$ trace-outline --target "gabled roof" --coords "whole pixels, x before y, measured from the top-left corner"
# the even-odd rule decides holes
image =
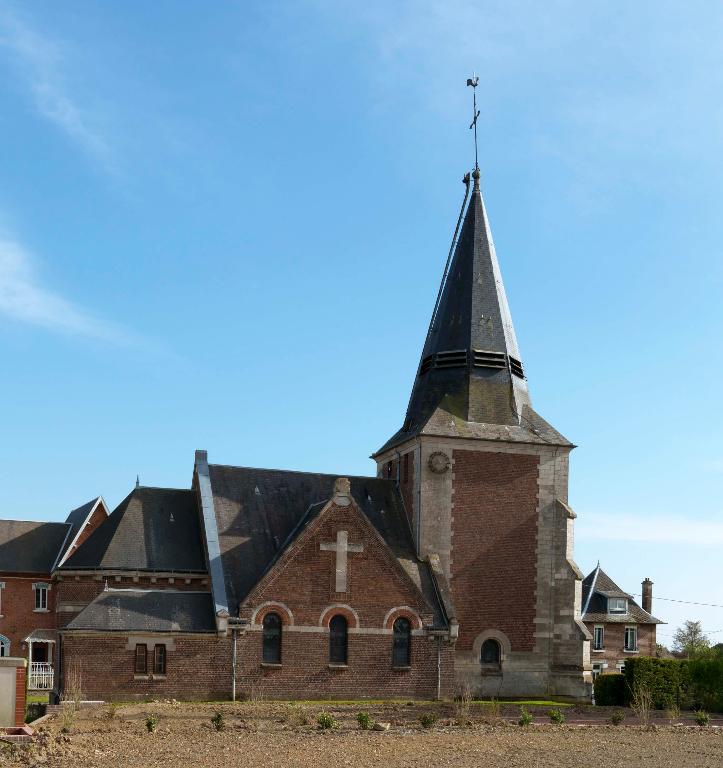
[[[20,521],[11,520],[0,520],[0,573],[50,574],[57,558],[68,541],[70,525],[66,523]]]
[[[62,564],[63,560],[69,556],[70,552],[85,526],[98,507],[101,505],[107,516],[107,511],[104,501],[100,495],[70,512],[66,518],[66,522],[69,526],[69,530],[67,539],[53,566],[53,570]]]
[[[230,613],[236,616],[240,604],[275,560],[319,512],[332,495],[336,475],[224,466],[210,464],[209,471],[219,540],[220,554]],[[392,481],[373,477],[350,477],[352,497],[432,607],[441,612],[429,566],[417,559],[401,497]]]
[[[172,572],[205,572],[206,568],[202,547],[198,513],[195,494],[190,490],[137,487],[62,565],[61,570],[97,569],[104,570],[138,570]]]
[[[474,187],[460,235],[423,350],[403,426],[375,455],[379,454],[421,433],[570,446],[569,442],[531,409],[528,390],[506,294],[476,171]]]
[[[621,589],[601,568],[599,563],[596,568],[584,578],[582,585],[582,620],[588,622],[625,623],[664,623],[647,612],[634,600],[633,596]],[[627,598],[628,611],[626,614],[608,613],[608,599],[616,597]]]
[[[108,589],[102,592],[71,621],[63,631],[72,630],[107,632],[121,631],[156,632],[215,632],[216,628],[211,593],[200,592],[165,590],[134,590]]]

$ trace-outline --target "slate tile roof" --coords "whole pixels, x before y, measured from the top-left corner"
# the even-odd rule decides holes
[[[97,569],[106,570],[138,570],[172,572],[206,572],[195,492],[188,490],[140,487],[134,490],[89,537],[81,547],[61,566],[61,570]]]
[[[49,574],[61,550],[69,541],[70,524],[64,523],[16,521],[12,520],[0,520],[0,573]]]
[[[240,604],[281,552],[331,497],[337,475],[213,465],[209,467],[229,609],[232,615],[236,615]],[[433,578],[427,564],[418,560],[415,553],[410,529],[399,493],[392,481],[373,477],[350,477],[352,496],[428,601],[435,614],[435,622],[442,627],[445,622],[444,613],[437,598]]]
[[[634,600],[632,596],[621,589],[598,565],[582,582],[582,617],[584,622],[640,624],[653,624],[664,623],[647,612]],[[628,609],[627,614],[608,613],[607,602],[608,597],[623,597],[627,599]]]
[[[120,631],[149,632],[216,632],[212,598],[210,592],[201,592],[162,590],[137,590],[109,589],[101,593],[68,624],[65,630],[76,630],[106,632]]]

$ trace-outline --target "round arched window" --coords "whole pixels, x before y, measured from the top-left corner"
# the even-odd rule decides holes
[[[481,652],[481,664],[499,664],[501,659],[501,648],[499,642],[493,639],[486,639],[482,645]]]
[[[347,620],[343,615],[337,614],[330,619],[329,626],[329,662],[335,664],[346,664],[348,656],[347,644],[348,642],[348,624]]]
[[[404,617],[398,617],[393,624],[393,667],[406,667],[410,666],[411,658],[411,625],[409,620]]]
[[[267,663],[276,664],[281,663],[281,642],[282,622],[280,616],[276,613],[269,613],[264,616],[262,624],[263,646],[263,662]]]

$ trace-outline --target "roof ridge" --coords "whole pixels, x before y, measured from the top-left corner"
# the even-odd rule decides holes
[[[349,479],[378,480],[387,480],[387,478],[380,478],[373,475],[354,475],[347,473],[337,473],[296,470],[283,469],[268,467],[255,467],[240,465],[219,464],[220,463],[209,463],[209,467],[217,467],[231,469],[260,471],[271,472],[277,472],[287,474],[292,474],[313,475],[336,478],[345,477]]]

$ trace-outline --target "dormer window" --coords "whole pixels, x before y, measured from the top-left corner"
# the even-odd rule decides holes
[[[627,598],[608,598],[608,612],[612,614],[627,614]]]

